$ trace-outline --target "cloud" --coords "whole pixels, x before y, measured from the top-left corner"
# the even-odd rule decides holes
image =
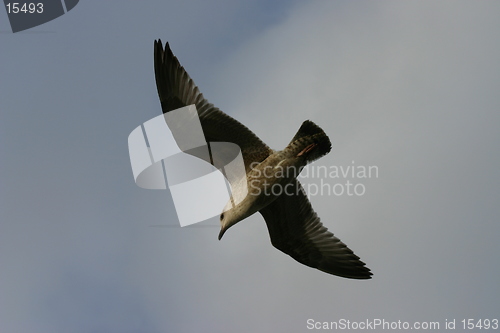
[[[215,82],[217,91],[210,100],[253,130],[276,150],[285,146],[304,119],[312,119],[325,129],[334,143],[332,153],[316,163],[327,165],[350,165],[353,161],[362,165],[378,165],[381,177],[369,181],[366,195],[361,198],[313,197],[312,203],[327,226],[360,255],[376,273],[370,287],[358,283],[351,289],[343,289],[352,282],[336,280],[331,282],[343,287],[335,294],[347,311],[331,303],[323,294],[327,277],[303,270],[288,258],[271,256],[273,248],[266,248],[263,228],[243,224],[264,224],[259,216],[239,224],[228,238],[236,238],[229,251],[257,242],[250,250],[263,255],[255,266],[241,265],[242,259],[236,255],[226,259],[227,265],[243,270],[237,281],[247,280],[252,271],[280,265],[279,276],[294,276],[278,287],[270,277],[266,283],[273,285],[275,297],[315,295],[314,310],[330,319],[332,312],[353,316],[382,315],[372,309],[383,300],[386,317],[414,319],[465,315],[468,310],[461,306],[466,298],[457,291],[468,287],[474,278],[488,282],[487,275],[494,273],[487,261],[496,259],[484,253],[494,253],[495,243],[488,241],[490,232],[499,230],[488,217],[499,213],[489,198],[496,197],[499,191],[490,183],[499,160],[494,153],[499,140],[496,134],[498,98],[492,93],[498,79],[498,70],[495,65],[499,47],[494,32],[498,29],[493,8],[484,3],[479,6],[466,3],[381,3],[345,4],[316,2],[297,6],[282,24],[274,26],[234,51]],[[464,273],[462,259],[466,258],[473,271],[489,271],[489,274]],[[492,304],[477,298],[477,309],[489,310]],[[467,242],[468,236],[486,240],[481,245]],[[245,320],[239,311],[232,314],[235,324]],[[261,312],[250,305],[241,313]],[[268,318],[268,324],[278,329],[278,321]],[[271,302],[263,308],[271,311],[275,304]],[[473,173],[479,164],[483,174]],[[473,262],[473,255],[486,259]]]

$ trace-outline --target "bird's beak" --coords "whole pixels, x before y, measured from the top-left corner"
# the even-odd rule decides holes
[[[222,240],[221,239],[228,228],[224,226],[222,226],[218,237],[218,240]]]

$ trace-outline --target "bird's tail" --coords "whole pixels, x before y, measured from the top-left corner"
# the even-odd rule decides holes
[[[294,137],[284,151],[287,155],[296,157],[305,156],[307,163],[309,163],[329,153],[331,149],[331,143],[328,137],[322,129],[310,120],[305,120]]]

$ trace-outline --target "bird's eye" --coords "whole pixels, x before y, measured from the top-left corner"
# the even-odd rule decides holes
[[[220,216],[220,220],[223,220],[224,218],[224,214],[223,212]]]

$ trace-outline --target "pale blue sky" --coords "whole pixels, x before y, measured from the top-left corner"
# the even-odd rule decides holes
[[[340,320],[437,321],[489,318],[499,318],[499,217],[500,77],[499,2],[344,1],[337,2],[193,1],[83,1],[63,17],[23,33],[11,34],[5,12],[0,11],[0,332],[305,332],[308,319],[331,322]],[[301,265],[272,247],[261,215],[252,216],[229,230],[219,243],[217,227],[176,227],[177,219],[169,192],[144,190],[134,185],[126,140],[131,130],[161,113],[153,73],[153,40],[167,41],[209,101],[245,124],[276,150],[285,146],[305,119],[311,119],[323,128],[332,141],[332,152],[316,163],[323,166],[378,165],[379,177],[362,181],[367,189],[363,196],[314,196],[310,200],[324,224],[360,256],[374,272],[373,280],[359,281],[338,278]],[[149,227],[160,223],[175,227]]]

